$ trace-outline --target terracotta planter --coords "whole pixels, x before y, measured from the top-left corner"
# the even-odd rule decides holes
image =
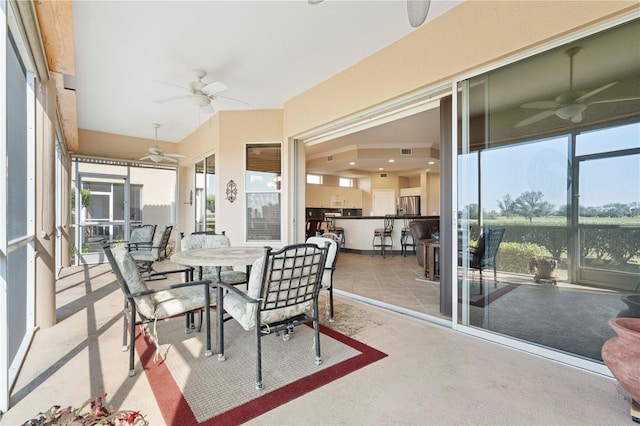
[[[609,324],[616,332],[619,335],[606,341],[602,348],[602,357],[606,364],[622,387],[630,394],[635,401],[640,401],[640,318],[617,318],[609,320]]]

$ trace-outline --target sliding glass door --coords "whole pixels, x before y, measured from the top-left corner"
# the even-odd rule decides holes
[[[634,21],[615,28],[460,82],[458,94],[460,133],[458,144],[458,315],[458,324],[600,363],[602,344],[615,334],[608,325],[608,319],[629,314],[621,298],[640,289],[640,22]]]

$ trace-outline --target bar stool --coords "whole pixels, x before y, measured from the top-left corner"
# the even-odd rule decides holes
[[[384,221],[384,228],[377,228],[374,230],[374,234],[372,242],[374,252],[376,248],[380,248],[382,257],[385,258],[385,253],[387,248],[393,249],[393,242],[392,233],[394,225],[395,217],[392,215],[386,215]],[[390,243],[387,243],[387,237],[390,241]],[[376,244],[376,239],[378,239],[378,244]]]
[[[343,237],[341,241],[341,247],[339,247],[339,249],[343,249],[345,244],[344,228],[342,227],[336,227],[335,224],[335,218],[336,216],[332,214],[325,214],[325,221],[327,224],[327,232],[334,233],[339,236],[342,235]]]
[[[415,244],[414,240],[410,230],[409,223],[409,219],[405,217],[404,220],[404,226],[401,231],[401,253],[403,257],[406,256],[408,247],[412,248],[414,254],[416,253]]]

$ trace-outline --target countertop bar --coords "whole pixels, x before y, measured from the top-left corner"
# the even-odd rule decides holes
[[[336,220],[344,220],[365,219],[384,219],[388,216],[335,216]],[[397,220],[404,220],[405,218],[409,220],[437,219],[440,216],[411,216],[397,215],[392,217]]]
[[[375,228],[384,228],[384,220],[387,216],[335,216],[335,226],[344,228],[345,238],[345,248],[348,250],[353,250],[365,252],[371,252],[373,250],[373,237]],[[396,215],[392,234],[393,244],[393,253],[401,253],[401,246],[400,241],[402,228],[406,226],[413,220],[436,219],[440,216],[412,216]]]

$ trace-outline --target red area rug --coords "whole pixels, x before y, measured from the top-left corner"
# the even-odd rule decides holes
[[[174,377],[167,362],[161,361],[154,363],[155,347],[147,335],[143,337],[138,331],[135,344],[144,369],[166,424],[177,425],[235,425],[243,423],[331,382],[387,356],[387,355],[371,347],[333,330],[321,325],[321,345],[323,360],[332,356],[326,353],[323,343],[331,338],[349,347],[349,351],[355,350],[355,355],[324,368],[321,366],[314,369],[312,373],[269,391],[254,391],[255,397],[234,407],[205,419],[198,420],[192,409],[193,401],[187,401],[183,392],[178,384],[181,380],[178,376]],[[229,359],[223,363],[218,362],[215,355],[206,359],[200,351],[199,357],[207,360],[212,368],[224,368]],[[255,370],[252,381],[242,379],[241,385],[253,390],[255,383]],[[167,356],[184,356],[179,350],[180,343],[174,344],[177,349],[170,351]],[[221,397],[214,392],[224,392],[224,389],[211,390],[209,398]],[[250,361],[255,365],[255,348]],[[227,347],[225,353],[228,359],[231,351]],[[263,376],[266,369],[263,359]],[[178,323],[182,324],[181,319],[175,319]],[[253,332],[245,332],[253,337]],[[264,378],[266,388],[269,383]],[[266,353],[263,345],[263,358]],[[307,341],[308,349],[313,351]],[[159,334],[162,343],[162,334]]]

